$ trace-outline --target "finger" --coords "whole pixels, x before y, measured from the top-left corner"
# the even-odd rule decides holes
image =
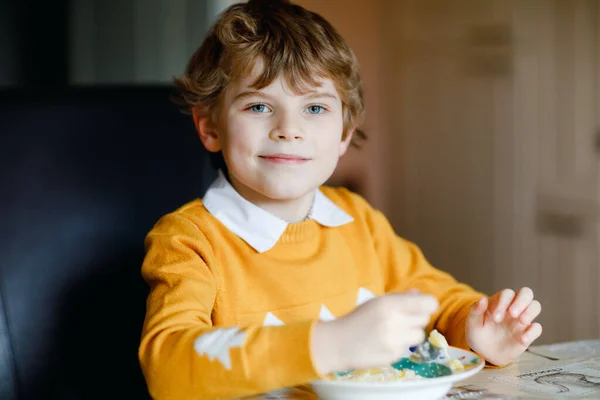
[[[431,319],[429,315],[404,315],[402,319],[402,325],[408,329],[417,329],[424,330],[426,326],[430,323]]]
[[[508,307],[511,303],[515,295],[514,291],[510,289],[505,289],[495,295],[490,299],[490,303],[489,310],[495,322],[499,323],[503,321]]]
[[[531,324],[535,318],[537,318],[541,312],[541,305],[538,300],[531,301],[531,303],[519,317],[519,321],[523,324],[527,326]]]
[[[426,338],[424,329],[412,329],[407,331],[405,336],[407,341],[407,345],[409,346],[416,345],[420,344],[424,342]]]
[[[541,324],[537,323],[532,323],[521,336],[521,341],[523,345],[528,346],[534,341],[538,338],[539,338],[542,333],[543,330]]]
[[[412,294],[408,295],[404,294],[399,294],[394,296],[392,300],[396,303],[396,301],[401,303],[400,309],[408,314],[419,315],[425,314],[429,315],[437,311],[439,304],[436,298],[430,295],[416,294]]]
[[[472,305],[469,312],[468,317],[468,323],[472,326],[482,326],[484,323],[484,318],[488,305],[488,300],[486,297],[482,297],[482,298]]]
[[[514,300],[510,306],[509,311],[510,315],[514,318],[518,318],[523,312],[531,303],[533,301],[534,297],[533,291],[529,287],[524,287],[518,292]]]

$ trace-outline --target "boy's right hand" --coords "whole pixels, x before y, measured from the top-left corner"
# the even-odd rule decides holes
[[[403,356],[409,347],[425,341],[425,328],[429,322],[432,314],[437,310],[439,305],[435,297],[416,293],[394,293],[375,298],[365,303],[346,316],[327,322],[319,322],[315,325],[312,337],[312,357],[316,370],[323,375],[337,371],[385,366],[393,363]]]

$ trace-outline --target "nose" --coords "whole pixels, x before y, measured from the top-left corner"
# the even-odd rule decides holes
[[[293,118],[293,116],[287,113],[281,113],[278,118],[276,123],[270,133],[270,139],[277,141],[286,141],[303,140],[305,136],[301,128],[300,123]]]

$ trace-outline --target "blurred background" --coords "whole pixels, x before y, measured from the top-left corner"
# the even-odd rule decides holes
[[[505,287],[531,286],[544,309],[540,318],[545,330],[539,344],[600,337],[599,207],[600,97],[600,0],[297,0],[299,4],[321,14],[340,30],[359,58],[366,94],[368,143],[345,156],[331,182],[356,189],[389,217],[398,234],[417,243],[433,264],[489,295]],[[196,197],[214,177],[206,161],[193,161],[203,153],[190,121],[168,102],[172,78],[180,74],[217,14],[235,1],[213,0],[57,0],[50,2],[0,0],[0,152],[3,162],[0,177],[0,240],[0,304],[7,316],[0,318],[1,354],[11,354],[3,368],[13,374],[0,382],[0,394],[34,370],[33,382],[39,382],[40,368],[61,357],[60,346],[76,359],[106,355],[96,373],[116,372],[110,358],[119,356],[104,340],[121,343],[119,323],[139,327],[145,284],[139,281],[143,237],[159,216]],[[92,276],[83,272],[92,261],[68,261],[83,279],[57,278],[49,258],[77,247],[81,255],[97,251],[109,261],[94,260]],[[69,335],[51,321],[38,328],[31,315],[43,314],[53,299],[74,313]],[[126,383],[135,369],[135,352],[140,330],[126,333],[130,368],[119,370],[119,380]],[[57,300],[58,288],[46,295],[49,282],[42,275],[65,280],[74,296]],[[80,398],[62,376],[48,384],[59,398]],[[59,346],[40,355],[33,348],[49,336],[62,339]],[[85,352],[79,333],[94,334],[92,341],[101,351]],[[72,202],[78,202],[75,222],[58,217],[61,213],[73,216]],[[22,398],[36,398],[32,389],[21,389]],[[63,227],[73,232],[57,245]],[[102,227],[102,249],[98,245],[97,226]],[[74,351],[69,340],[75,340],[82,352]],[[58,319],[66,308],[52,309]],[[127,295],[133,286],[142,296]],[[89,234],[94,243],[79,244]]]

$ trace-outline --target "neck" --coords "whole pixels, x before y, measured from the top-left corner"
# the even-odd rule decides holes
[[[230,182],[234,188],[242,197],[273,215],[281,219],[290,223],[294,223],[303,221],[309,216],[314,200],[315,194],[314,190],[297,199],[288,199],[282,200],[269,198],[243,185],[230,177]]]
[[[262,201],[251,201],[256,205],[276,216],[290,223],[300,222],[306,219],[309,215],[314,199],[314,191],[298,199],[288,200],[283,201],[279,200],[266,199]]]

